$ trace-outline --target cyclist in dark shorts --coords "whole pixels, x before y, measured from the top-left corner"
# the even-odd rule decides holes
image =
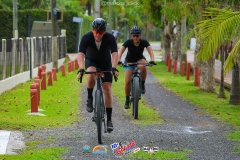
[[[152,48],[147,40],[141,39],[141,29],[137,26],[135,26],[130,29],[131,38],[125,41],[121,47],[118,52],[118,64],[121,65],[122,65],[121,58],[126,48],[128,48],[127,54],[125,58],[124,63],[131,62],[138,62],[145,63],[147,62],[146,59],[143,54],[144,50],[144,48],[146,48],[150,56],[151,61],[148,63],[151,65],[155,65],[154,59],[154,55],[152,49]],[[131,75],[133,71],[133,67],[131,66],[126,66],[128,67],[124,67],[125,79],[125,91],[126,99],[124,107],[125,109],[129,109],[130,94],[131,76]],[[142,65],[138,65],[139,68],[141,73],[142,83],[142,94],[144,94],[146,92],[145,87],[145,81],[147,76],[147,72],[146,67]]]
[[[118,71],[116,68],[118,61],[117,45],[114,36],[106,31],[106,26],[107,24],[105,20],[101,18],[96,18],[92,23],[92,31],[87,32],[82,38],[80,43],[78,56],[77,57],[78,64],[80,69],[77,76],[78,80],[85,72],[84,67],[84,57],[85,59],[85,65],[86,71],[90,72],[92,71],[96,71],[96,68],[100,68],[103,71],[112,71],[112,73],[108,72],[104,73],[105,75],[102,81],[102,85],[105,101],[107,117],[107,130],[112,132],[113,128],[111,117],[112,115],[112,106],[113,102],[112,97],[112,82],[113,78],[112,74],[118,77]],[[87,104],[87,111],[91,113],[93,110],[93,89],[95,85],[95,75],[89,74],[87,78],[87,91],[88,95]]]

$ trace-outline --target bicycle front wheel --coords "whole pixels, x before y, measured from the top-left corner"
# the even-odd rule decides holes
[[[96,104],[95,102],[96,106],[95,105],[96,109],[95,107],[96,111],[96,122],[97,126],[98,142],[100,144],[102,144],[102,136],[103,132],[102,127],[102,121],[103,123],[102,118],[101,114],[102,116],[101,101],[101,94],[100,90],[97,90],[96,93]]]
[[[140,91],[139,84],[139,79],[138,77],[134,77],[133,82],[133,113],[134,119],[138,119],[138,110],[139,96]]]

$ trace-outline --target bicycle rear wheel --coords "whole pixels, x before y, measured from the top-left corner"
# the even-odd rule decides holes
[[[133,113],[134,119],[138,119],[138,110],[139,96],[140,89],[139,86],[139,79],[138,77],[134,77],[133,82]]]
[[[101,144],[102,144],[102,133],[103,135],[102,124],[103,123],[102,116],[101,101],[101,94],[100,90],[97,90],[96,93],[95,98],[96,96],[96,101],[95,105],[96,103],[96,109],[95,107],[96,111],[96,121],[97,127],[98,139],[98,143]]]

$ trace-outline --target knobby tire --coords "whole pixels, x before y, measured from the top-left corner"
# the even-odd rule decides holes
[[[102,126],[102,118],[101,114],[102,116],[101,101],[101,94],[100,90],[97,90],[96,93],[96,112],[97,116],[96,119],[97,128],[98,136],[98,140],[99,144],[102,144],[102,133],[103,135]]]
[[[133,113],[134,119],[138,119],[138,110],[139,96],[140,91],[139,84],[139,79],[138,77],[134,77],[133,82]]]

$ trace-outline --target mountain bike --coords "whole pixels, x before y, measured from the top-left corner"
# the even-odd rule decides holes
[[[141,74],[138,68],[138,65],[149,66],[149,63],[133,62],[129,63],[127,63],[122,66],[133,66],[134,68],[134,69],[131,76],[131,81],[130,98],[130,107],[132,104],[132,116],[134,116],[134,119],[138,119],[138,105],[139,101],[141,98],[142,89],[142,85]]]
[[[102,134],[107,132],[106,122],[105,117],[106,110],[105,106],[103,93],[102,88],[102,78],[104,78],[104,72],[112,72],[110,71],[102,71],[98,68],[97,67],[96,71],[90,72],[85,72],[85,74],[95,74],[96,76],[96,83],[97,85],[95,93],[95,103],[93,107],[94,113],[93,118],[92,116],[92,121],[96,123],[97,127],[98,143],[101,144],[102,144]],[[82,75],[80,78],[80,83],[82,83]],[[117,77],[114,76],[115,81],[117,81]]]

